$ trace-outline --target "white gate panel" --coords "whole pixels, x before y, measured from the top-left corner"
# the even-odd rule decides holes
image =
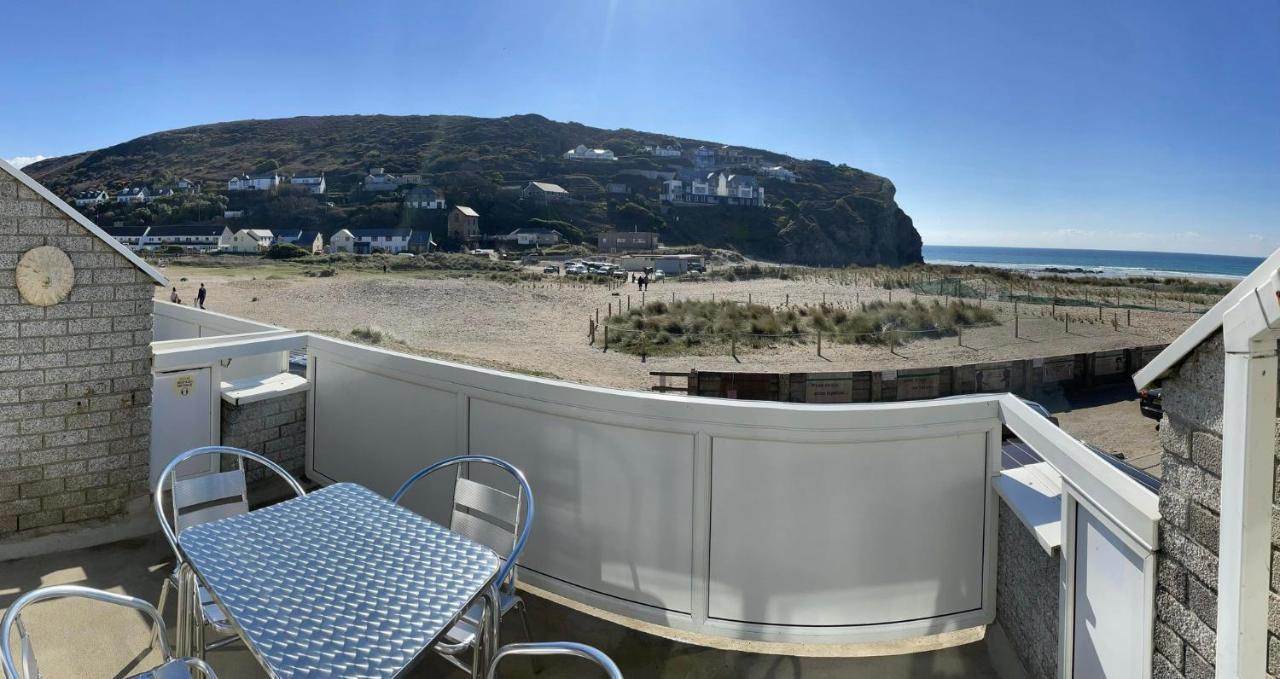
[[[1073,498],[1068,505],[1068,511],[1074,514],[1069,536],[1073,541],[1066,555],[1070,596],[1069,615],[1069,676],[1075,679],[1125,679],[1149,677],[1151,673],[1152,610],[1150,593],[1154,577],[1154,557],[1141,551],[1107,522]]]
[[[207,368],[160,373],[154,376],[150,454],[150,487],[154,488],[162,469],[177,455],[190,449],[219,443],[219,422],[214,419],[214,408],[221,405],[214,402],[215,392],[211,385],[211,370]],[[179,475],[193,474],[209,470],[213,458],[188,461],[178,468]]]

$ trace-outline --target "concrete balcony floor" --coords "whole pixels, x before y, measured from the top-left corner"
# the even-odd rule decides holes
[[[554,597],[527,595],[535,640],[571,640],[594,645],[610,655],[629,679],[753,679],[758,678],[863,679],[998,677],[980,632],[969,631],[908,644],[847,647],[791,646],[784,650],[774,645],[712,641],[718,648],[678,641],[654,634],[648,625],[611,622],[552,601]],[[42,672],[48,679],[126,676],[157,663],[159,654],[150,649],[147,623],[134,612],[100,603],[73,599],[36,604],[24,615]],[[164,575],[172,569],[172,553],[159,534],[150,537],[0,563],[0,614],[22,593],[46,585],[77,584],[123,593],[156,602]],[[504,663],[503,677],[552,679],[592,677],[592,671],[572,659],[544,659],[535,672],[528,659],[518,658]],[[254,679],[266,675],[241,645],[209,653],[209,661],[224,679]],[[417,667],[411,677],[454,678],[466,675],[433,656]],[[509,618],[503,628],[504,642],[523,641],[518,622]],[[864,657],[825,657],[833,653],[859,654]],[[172,596],[165,615],[172,625]]]

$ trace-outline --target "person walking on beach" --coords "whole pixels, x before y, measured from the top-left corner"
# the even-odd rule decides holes
[[[177,304],[181,304],[181,299],[177,293],[176,286],[171,289],[170,302]]]
[[[196,302],[196,306],[201,309],[205,309],[205,302],[207,294],[207,291],[204,284],[201,282],[197,295]]]

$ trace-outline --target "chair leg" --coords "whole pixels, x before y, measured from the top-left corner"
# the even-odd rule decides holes
[[[161,614],[163,616],[169,590],[173,585],[171,578],[166,577],[162,585],[162,589],[159,598],[157,609]]]
[[[515,607],[518,609],[524,634],[525,634],[526,642],[533,642],[526,606],[522,599],[516,603]]]
[[[163,582],[161,592],[159,598],[157,609],[163,620],[165,605],[170,588],[174,587],[173,581],[170,577],[166,576]],[[160,638],[160,630],[157,629],[153,631],[153,643],[158,645]]]
[[[523,599],[518,599],[515,606],[518,610],[526,642],[533,642],[526,605]],[[536,655],[530,655],[530,660],[532,673],[537,675],[542,673],[543,667],[540,657]]]

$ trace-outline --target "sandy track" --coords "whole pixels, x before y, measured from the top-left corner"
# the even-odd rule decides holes
[[[1037,357],[1168,342],[1195,319],[1194,314],[1133,311],[1133,327],[1127,327],[1121,310],[1119,331],[1111,328],[1112,311],[1104,311],[1105,322],[1097,322],[1096,310],[1073,309],[1069,335],[1061,322],[1047,317],[1048,308],[1020,305],[1021,313],[1044,314],[1020,319],[1020,338],[1013,338],[1012,305],[986,303],[1008,324],[965,331],[962,346],[953,338],[918,340],[891,354],[886,347],[824,343],[823,357],[818,357],[812,344],[739,351],[737,360],[727,355],[651,357],[643,364],[637,356],[616,352],[602,353],[587,344],[587,323],[598,307],[603,318],[609,304],[638,304],[642,295],[631,284],[619,290],[551,282],[515,285],[472,279],[421,277],[407,273],[386,274],[343,272],[333,278],[310,278],[272,268],[215,269],[170,267],[166,272],[189,303],[201,281],[209,288],[208,309],[289,327],[346,336],[357,327],[376,326],[395,338],[395,346],[423,354],[554,376],[571,381],[643,390],[655,383],[648,371],[726,370],[813,372],[918,367]],[[646,299],[725,298],[781,305],[789,294],[791,304],[827,302],[856,306],[856,300],[888,299],[889,291],[869,286],[838,285],[828,281],[763,279],[755,281],[652,284]],[[911,292],[894,291],[894,300],[910,299]],[[157,290],[157,299],[168,299],[168,290]]]

